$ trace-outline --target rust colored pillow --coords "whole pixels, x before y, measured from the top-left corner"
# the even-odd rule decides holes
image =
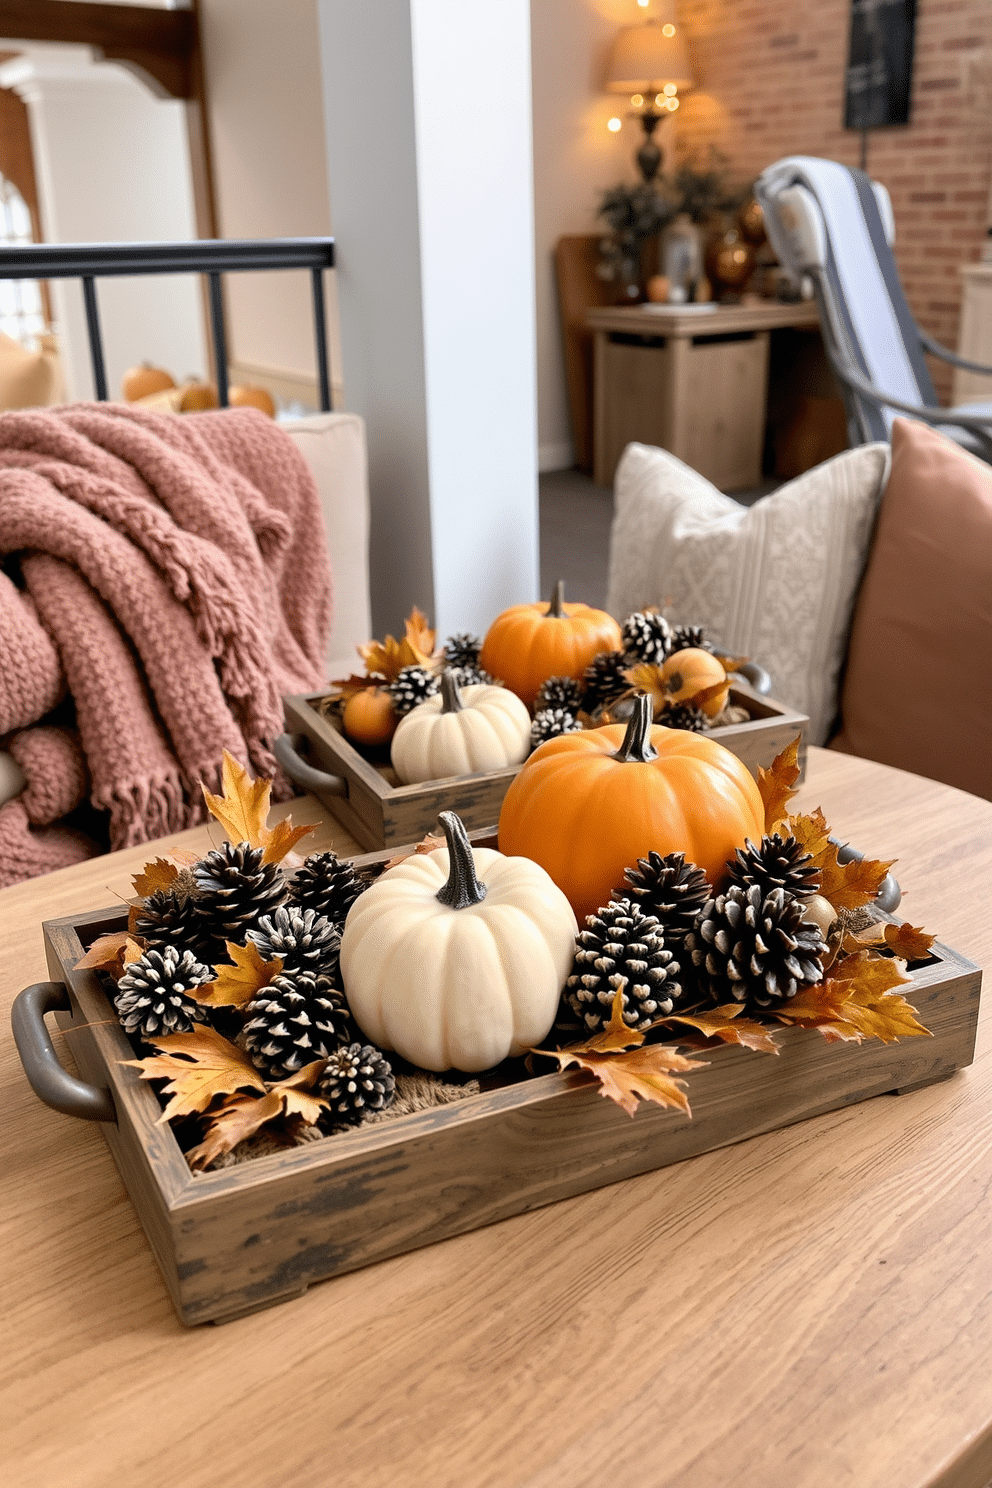
[[[926,425],[897,418],[892,425],[892,470],[879,512],[875,539],[855,609],[841,699],[841,728],[831,747],[898,767],[992,799],[992,470]]]

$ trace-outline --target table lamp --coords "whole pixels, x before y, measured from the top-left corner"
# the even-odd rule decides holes
[[[679,107],[678,93],[694,86],[695,80],[682,32],[673,22],[662,23],[653,18],[641,23],[622,28],[615,38],[608,62],[605,85],[608,92],[630,95],[637,116],[641,121],[645,137],[635,157],[644,181],[651,183],[661,166],[662,154],[653,137],[658,121]]]

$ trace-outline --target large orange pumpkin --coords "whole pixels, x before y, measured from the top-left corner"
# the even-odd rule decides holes
[[[608,613],[581,603],[564,603],[563,583],[559,581],[550,602],[516,605],[502,612],[489,628],[480,652],[479,666],[502,681],[528,705],[532,703],[542,683],[552,676],[580,677],[597,653],[623,649],[620,626]]]
[[[744,764],[725,747],[697,733],[651,725],[651,698],[642,693],[627,727],[612,725],[559,736],[543,743],[526,761],[508,789],[499,819],[499,848],[503,854],[528,857],[539,863],[567,896],[580,922],[609,900],[611,891],[624,882],[624,869],[653,850],[663,855],[678,851],[700,867],[714,885],[723,879],[726,863],[747,838],[759,842],[764,830],[764,808],[758,788]]]

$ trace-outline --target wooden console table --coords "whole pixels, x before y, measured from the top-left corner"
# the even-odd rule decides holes
[[[594,480],[605,487],[612,484],[618,459],[627,443],[633,440],[663,447],[725,491],[753,487],[760,482],[766,408],[770,331],[783,327],[815,327],[819,321],[813,302],[786,304],[771,301],[704,311],[689,307],[645,306],[590,309],[585,320],[595,334],[594,369]]]
[[[6,1484],[20,1488],[166,1488],[234,1488],[249,1481],[261,1488],[334,1483],[336,1488],[591,1488],[607,1478],[614,1488],[983,1488],[992,1473],[990,1132],[992,1128],[992,929],[986,903],[992,868],[992,803],[881,765],[812,748],[800,808],[822,807],[838,835],[877,856],[896,858],[906,915],[987,968],[975,1064],[946,1082],[901,1097],[883,1096],[553,1205],[317,1285],[301,1298],[220,1327],[182,1328],[98,1126],[57,1115],[35,1099],[19,1067],[6,1019],[10,1000],[24,985],[47,978],[40,920],[109,904],[130,892],[130,875],[166,844],[130,849],[0,891],[0,1079],[5,1197],[0,1213],[0,1256],[7,1285],[0,1390]],[[324,823],[313,849],[350,843],[312,798],[290,803],[294,819]],[[201,852],[220,831],[201,826],[179,840]],[[55,1033],[56,1046],[71,1068],[69,1036]]]

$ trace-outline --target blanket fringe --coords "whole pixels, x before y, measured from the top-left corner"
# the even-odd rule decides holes
[[[129,784],[116,783],[109,790],[94,793],[93,804],[110,813],[110,850],[137,845],[194,826],[192,803],[186,798],[178,775],[160,775],[133,781]]]

